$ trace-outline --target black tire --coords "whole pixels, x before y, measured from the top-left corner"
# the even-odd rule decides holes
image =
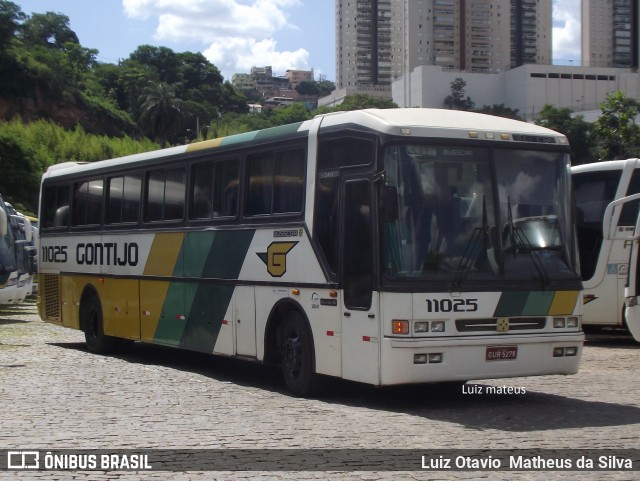
[[[90,352],[103,354],[111,352],[117,347],[117,339],[104,334],[103,318],[101,304],[99,299],[96,294],[91,294],[83,301],[80,311],[80,321],[84,331],[85,335],[86,346]]]
[[[312,338],[306,323],[300,314],[294,311],[288,314],[279,330],[278,342],[280,353],[280,362],[281,370],[286,387],[292,393],[298,396],[310,396],[318,390],[319,380],[315,370],[315,362]]]

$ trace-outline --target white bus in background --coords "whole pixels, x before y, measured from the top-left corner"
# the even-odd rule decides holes
[[[633,240],[630,247],[631,252],[629,265],[633,267],[629,271],[627,287],[625,289],[625,301],[626,305],[625,312],[625,319],[628,330],[633,337],[635,341],[640,342],[640,304],[639,300],[640,294],[640,284],[638,280],[639,271],[638,260],[640,245],[640,215],[636,222],[634,231]],[[631,197],[640,197],[640,194],[636,194]]]
[[[0,196],[0,305],[20,303],[33,291],[34,258],[35,252],[33,230],[30,220],[18,212]]]
[[[640,200],[635,194],[640,193],[640,159],[635,159],[607,161],[575,166],[571,168],[576,204],[577,230],[581,268],[583,280],[583,327],[626,327],[625,314],[625,288],[627,281],[629,262]]]

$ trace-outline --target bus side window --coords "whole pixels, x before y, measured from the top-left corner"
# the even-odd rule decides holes
[[[44,189],[43,199],[41,209],[43,213],[42,226],[44,229],[53,228],[63,228],[68,227],[68,218],[70,191],[69,186],[49,186]]]
[[[213,199],[213,217],[233,217],[237,216],[238,202],[239,174],[239,161],[237,158],[215,161],[214,174]]]
[[[186,187],[186,169],[182,168],[176,168],[172,169],[160,169],[147,173],[147,194],[145,208],[145,222],[162,221],[175,221],[183,219],[184,214]]]
[[[292,151],[277,152],[275,161],[274,184],[274,198],[273,213],[293,213],[302,212],[304,203],[305,167],[305,154],[303,150],[290,150]]]
[[[246,212],[249,216],[269,214],[290,214],[302,212],[304,203],[305,167],[305,156],[303,148],[285,151],[271,152],[263,152],[249,155],[247,159],[248,181],[248,192]]]
[[[103,179],[98,179],[75,184],[72,214],[72,226],[96,225],[101,224],[103,196]]]
[[[105,224],[138,223],[141,187],[141,179],[139,174],[129,174],[124,176],[113,177],[108,180],[106,219]]]
[[[635,226],[639,210],[639,201],[635,200],[624,204],[619,219],[618,225],[623,226]],[[625,195],[627,196],[640,193],[640,169],[636,168],[633,172]]]
[[[213,172],[213,162],[209,162],[193,165],[191,173],[192,181],[190,210],[189,219],[206,219],[211,217],[212,211],[212,204],[211,200],[212,196]]]

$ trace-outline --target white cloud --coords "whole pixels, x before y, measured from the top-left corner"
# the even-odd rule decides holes
[[[287,10],[300,5],[300,0],[122,0],[125,13],[128,17],[149,18],[158,18],[155,36],[157,40],[175,44],[185,43],[200,45],[205,56],[221,70],[227,80],[236,72],[248,72],[252,66],[271,65],[277,74],[289,68],[308,68],[309,53],[303,49],[292,51],[279,51],[276,38],[278,33],[285,29],[297,29],[290,23]]]
[[[553,55],[554,63],[561,64],[565,64],[580,65],[581,59],[581,38],[580,7],[580,0],[555,0],[553,10]]]
[[[236,69],[234,72],[249,72],[252,66],[272,66],[274,73],[283,73],[288,69],[304,69],[308,68],[309,53],[302,48],[295,51],[278,51],[276,41],[270,38],[261,40],[243,37],[235,38],[226,38],[219,42],[212,43],[210,47],[203,52],[204,56],[217,66],[222,65],[234,65]]]

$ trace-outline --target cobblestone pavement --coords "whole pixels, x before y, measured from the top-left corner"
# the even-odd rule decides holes
[[[580,373],[574,376],[549,376],[475,382],[472,386],[507,386],[524,388],[526,394],[464,394],[460,388],[422,387],[377,389],[343,381],[331,381],[319,399],[298,399],[287,395],[275,370],[245,362],[139,344],[112,356],[93,355],[85,351],[83,333],[42,323],[32,302],[22,306],[0,307],[0,449],[125,449],[129,448],[198,449],[326,448],[373,449],[482,449],[487,451],[517,448],[640,449],[640,346],[623,334],[588,336]],[[390,480],[401,479],[640,479],[640,472],[562,472],[384,471],[328,472],[324,471],[122,472],[0,471],[0,479],[162,480],[326,479]]]

